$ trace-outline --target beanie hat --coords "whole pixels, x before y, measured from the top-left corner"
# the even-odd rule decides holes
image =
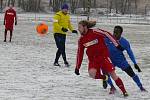
[[[66,4],[63,4],[61,8],[62,9],[68,9],[70,7]]]

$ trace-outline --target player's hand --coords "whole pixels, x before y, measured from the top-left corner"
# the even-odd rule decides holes
[[[17,21],[15,21],[15,25],[17,25]]]
[[[66,28],[62,27],[62,29],[60,29],[64,32],[67,32],[69,30]]]
[[[137,72],[142,72],[138,65],[136,64],[134,64],[135,69],[139,71]]]
[[[80,75],[79,71],[80,70],[76,68],[75,71],[76,76],[77,75]]]
[[[72,33],[78,34],[77,30],[72,30]]]

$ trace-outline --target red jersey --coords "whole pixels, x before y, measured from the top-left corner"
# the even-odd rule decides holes
[[[16,11],[13,9],[9,9],[7,10],[6,10],[4,18],[5,24],[5,28],[9,30],[13,30],[14,19],[14,17],[16,21]]]
[[[80,69],[80,68],[82,61],[84,53],[84,49],[86,48],[86,53],[88,57],[90,63],[90,61],[92,62],[95,57],[101,58],[104,59],[101,57],[109,57],[109,54],[108,49],[105,43],[105,38],[108,37],[113,43],[116,47],[120,45],[119,44],[113,37],[109,32],[99,29],[89,29],[87,33],[87,34],[81,36],[78,42],[78,48],[77,57],[76,68],[79,69]],[[98,60],[100,60],[99,58]]]

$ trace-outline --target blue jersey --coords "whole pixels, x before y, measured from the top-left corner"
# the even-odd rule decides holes
[[[130,58],[135,65],[136,63],[136,61],[134,55],[132,51],[129,43],[125,38],[121,37],[119,41],[120,45],[125,49],[122,51],[118,50],[111,41],[107,38],[106,37],[105,41],[110,53],[110,57],[112,62],[114,65],[115,66],[120,67],[118,68],[124,69],[129,66],[129,65],[123,53],[123,51],[125,51],[126,50]]]

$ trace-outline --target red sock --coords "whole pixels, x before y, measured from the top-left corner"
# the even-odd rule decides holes
[[[123,93],[127,92],[126,91],[126,90],[122,81],[119,77],[117,78],[119,79],[115,80],[116,85],[120,88]]]

